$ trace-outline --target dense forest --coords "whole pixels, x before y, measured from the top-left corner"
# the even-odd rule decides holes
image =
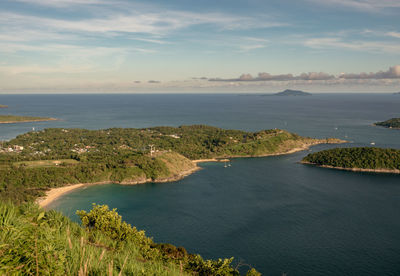
[[[369,169],[378,170],[382,169],[387,170],[400,170],[400,150],[394,149],[389,149],[370,147],[359,147],[355,148],[338,148],[321,151],[307,155],[302,162],[314,164],[320,166],[330,166],[344,168],[350,168]]]
[[[382,122],[378,122],[374,124],[377,126],[381,126],[389,128],[400,128],[400,118],[393,118]]]
[[[189,160],[207,158],[219,158],[235,156],[260,156],[270,154],[287,152],[291,149],[324,142],[339,142],[335,139],[327,140],[321,140],[306,138],[278,129],[255,132],[248,132],[236,130],[226,130],[209,126],[197,125],[196,126],[168,127],[160,127],[140,129],[127,129],[117,128],[102,130],[64,129],[50,129],[22,134],[11,140],[3,143],[0,149],[0,198],[7,198],[17,202],[23,202],[32,200],[41,195],[48,188],[62,186],[68,184],[95,182],[136,183],[148,180],[157,181],[162,181],[175,178],[186,171],[194,170],[196,165]]]

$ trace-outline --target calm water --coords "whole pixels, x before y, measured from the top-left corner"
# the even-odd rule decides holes
[[[117,209],[126,221],[144,230],[158,242],[167,242],[182,246],[207,258],[234,256],[243,263],[250,264],[267,275],[281,275],[283,271],[290,275],[400,275],[400,176],[348,172],[317,168],[298,164],[307,151],[285,156],[261,158],[235,159],[229,169],[218,163],[201,164],[204,169],[178,182],[159,184],[152,183],[134,186],[106,185],[94,186],[78,190],[63,197],[51,206],[76,219],[74,213],[76,209],[90,209],[92,202],[107,204]],[[307,136],[345,138],[353,143],[344,146],[368,145],[373,141],[377,146],[400,148],[400,131],[370,126],[373,122],[400,116],[400,96],[386,95],[332,95],[292,98],[227,95],[43,95],[0,95],[0,103],[10,105],[9,110],[0,110],[0,114],[14,114],[57,117],[63,121],[6,125],[0,125],[0,139],[10,139],[35,127],[37,129],[48,127],[79,127],[93,129],[115,127],[143,127],[159,125],[206,124],[227,128],[251,130],[282,128]],[[312,148],[313,152],[333,146],[322,145]]]

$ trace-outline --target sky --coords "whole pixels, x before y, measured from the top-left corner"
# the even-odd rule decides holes
[[[132,1],[128,0],[0,0],[0,93],[25,93],[152,92],[197,92],[201,93],[226,92],[276,92],[287,88],[318,92],[400,92],[400,0],[167,0]]]

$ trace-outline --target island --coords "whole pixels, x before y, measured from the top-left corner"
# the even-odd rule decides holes
[[[321,167],[353,171],[384,173],[393,173],[400,174],[400,150],[387,148],[365,147],[355,147],[351,148],[337,148],[325,150],[307,155],[300,163],[309,164]]]
[[[400,92],[395,92],[397,93],[393,93],[393,95],[400,95]]]
[[[9,106],[5,105],[0,104],[0,108],[9,108],[7,107]]]
[[[203,125],[174,127],[157,127],[137,129],[119,128],[96,130],[53,128],[25,133],[9,141],[2,141],[0,149],[0,230],[1,258],[8,274],[37,274],[46,271],[54,275],[96,275],[105,272],[110,275],[240,275],[237,267],[233,263],[233,258],[213,260],[204,260],[200,255],[188,253],[185,248],[163,243],[156,243],[142,232],[123,221],[115,209],[110,210],[106,205],[94,205],[91,211],[77,211],[82,224],[75,223],[56,211],[45,211],[41,208],[65,192],[87,185],[111,183],[128,184],[174,181],[198,170],[198,162],[222,161],[234,157],[256,157],[292,153],[320,143],[344,143],[338,139],[317,139],[301,136],[282,130],[277,129],[249,132],[238,130],[229,130]],[[259,272],[250,267],[246,276],[261,276]],[[31,204],[35,201],[40,204]]]
[[[393,118],[382,122],[378,122],[373,125],[377,126],[382,126],[388,128],[393,128],[400,129],[400,118]]]
[[[29,122],[34,122],[49,121],[58,120],[55,118],[37,117],[28,116],[24,116],[6,115],[0,115],[0,124],[22,123]]]
[[[283,91],[271,95],[274,96],[311,96],[312,94],[310,93],[298,90],[295,90],[287,89]]]

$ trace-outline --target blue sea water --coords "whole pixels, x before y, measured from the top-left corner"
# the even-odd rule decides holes
[[[202,170],[180,181],[169,183],[151,183],[133,186],[124,186],[112,184],[87,187],[65,195],[50,206],[76,219],[75,209],[89,209],[94,202],[116,208],[126,221],[144,230],[158,242],[166,242],[185,247],[191,252],[200,253],[204,258],[233,257],[242,263],[251,265],[266,275],[324,275],[400,275],[400,176],[391,174],[359,173],[318,168],[297,163],[309,152],[305,151],[289,155],[273,157],[234,159],[230,168],[224,168],[220,163],[203,163]],[[10,139],[27,131],[51,127],[74,127],[94,129],[117,127],[143,127],[164,125],[205,124],[226,128],[250,130],[281,128],[309,137],[338,137],[352,142],[343,146],[367,146],[374,141],[378,147],[400,148],[400,131],[372,126],[374,122],[400,116],[400,96],[384,94],[316,94],[310,97],[271,97],[263,96],[176,94],[104,95],[0,95],[0,103],[9,105],[9,109],[0,109],[0,114],[9,114],[56,117],[61,121],[0,125],[0,140]],[[317,145],[311,151],[334,147],[337,145]]]

